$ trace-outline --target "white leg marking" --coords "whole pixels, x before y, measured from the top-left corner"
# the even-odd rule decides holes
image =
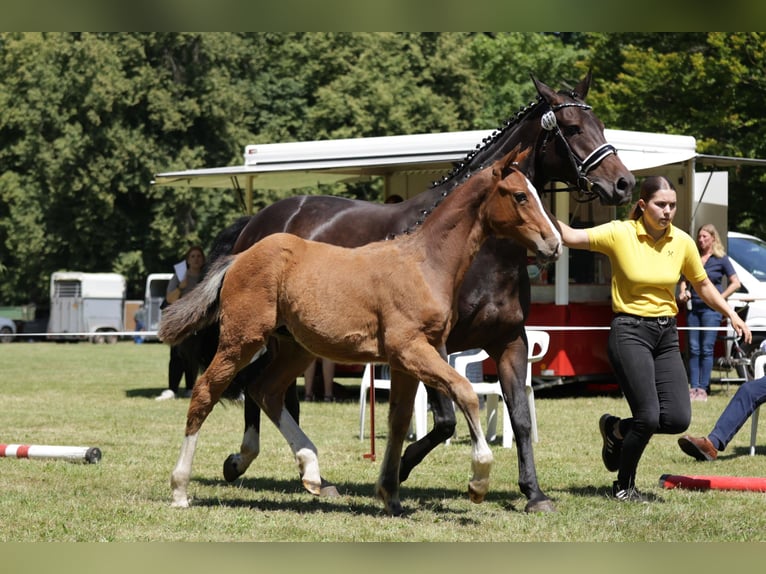
[[[254,355],[250,361],[249,364],[251,364],[257,360],[259,358],[266,352],[267,348],[265,345],[259,349]]]
[[[172,506],[185,508],[189,506],[189,502],[187,490],[190,480],[193,459],[196,447],[198,437],[197,433],[185,437],[182,444],[179,458],[175,467],[171,475],[171,484],[173,501]]]
[[[300,428],[284,407],[280,415],[279,429],[290,446],[295,456],[302,482],[305,488],[313,494],[319,495],[321,490],[321,478],[316,447]]]
[[[233,455],[236,466],[240,474],[244,473],[250,465],[259,455],[260,447],[260,434],[252,427],[248,427],[243,435],[240,451],[240,453]]]

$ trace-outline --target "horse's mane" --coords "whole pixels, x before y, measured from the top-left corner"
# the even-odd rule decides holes
[[[522,107],[512,116],[503,121],[501,126],[497,128],[471,151],[467,153],[463,160],[454,164],[450,171],[445,174],[441,179],[432,182],[430,189],[443,188],[431,206],[420,211],[418,219],[409,227],[399,233],[390,233],[385,239],[393,239],[403,234],[408,235],[417,229],[431,213],[459,184],[464,182],[477,172],[486,167],[481,160],[477,162],[477,158],[484,159],[491,155],[490,152],[506,133],[513,129],[537,107],[545,101],[539,95],[537,99]],[[573,98],[576,95],[572,91]]]

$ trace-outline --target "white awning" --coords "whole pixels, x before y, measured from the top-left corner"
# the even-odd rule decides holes
[[[471,131],[350,139],[251,145],[245,147],[244,164],[235,166],[164,172],[156,175],[152,184],[167,186],[185,186],[215,188],[246,188],[250,177],[252,189],[277,189],[284,190],[315,186],[321,183],[349,182],[398,173],[434,173],[434,179],[449,171],[454,163],[460,161],[492,134],[493,130]],[[650,170],[661,166],[680,163],[696,157],[694,137],[618,130],[605,130],[606,140],[616,147],[620,158],[631,171]]]

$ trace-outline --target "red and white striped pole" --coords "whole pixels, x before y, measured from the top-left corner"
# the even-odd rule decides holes
[[[713,476],[687,476],[681,475],[663,474],[660,478],[659,484],[660,488],[671,489],[678,487],[693,490],[704,490],[713,489],[766,492],[766,478],[760,477]]]
[[[10,444],[0,444],[0,458],[57,459],[62,459],[92,463],[96,463],[100,461],[101,457],[101,452],[99,448],[95,447],[66,446],[34,445]]]

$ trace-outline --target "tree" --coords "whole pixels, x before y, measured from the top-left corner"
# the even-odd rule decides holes
[[[473,65],[478,72],[483,91],[484,104],[477,121],[480,127],[492,128],[498,126],[500,122],[537,98],[537,93],[531,80],[532,76],[555,88],[563,89],[575,87],[587,70],[585,62],[587,55],[586,50],[565,44],[558,35],[522,32],[477,35],[471,47]]]
[[[611,125],[623,129],[691,135],[697,139],[697,151],[705,154],[766,158],[766,128],[763,124],[762,95],[766,87],[766,35],[761,33],[701,33],[685,34],[654,33],[650,34],[589,34],[586,40],[599,68],[609,80],[603,82],[592,101],[597,102],[604,118]],[[763,192],[766,173],[763,169],[744,167],[730,172],[729,193],[729,227],[763,236],[766,229],[761,217],[766,209],[766,197]],[[598,54],[608,54],[603,60]]]
[[[208,240],[198,222],[200,212],[212,218],[235,210],[235,198],[189,189],[174,193],[150,186],[152,174],[169,166],[181,168],[226,164],[239,154],[240,142],[249,138],[244,119],[249,111],[247,75],[233,77],[229,74],[249,62],[249,52],[239,36],[163,34],[3,34],[0,39],[0,102],[7,111],[0,120],[0,241],[5,247],[1,261],[6,270],[0,288],[0,300],[14,302],[23,297],[41,303],[47,300],[47,283],[51,272],[60,269],[128,272],[131,292],[140,292],[145,271],[168,267],[190,243]]]

